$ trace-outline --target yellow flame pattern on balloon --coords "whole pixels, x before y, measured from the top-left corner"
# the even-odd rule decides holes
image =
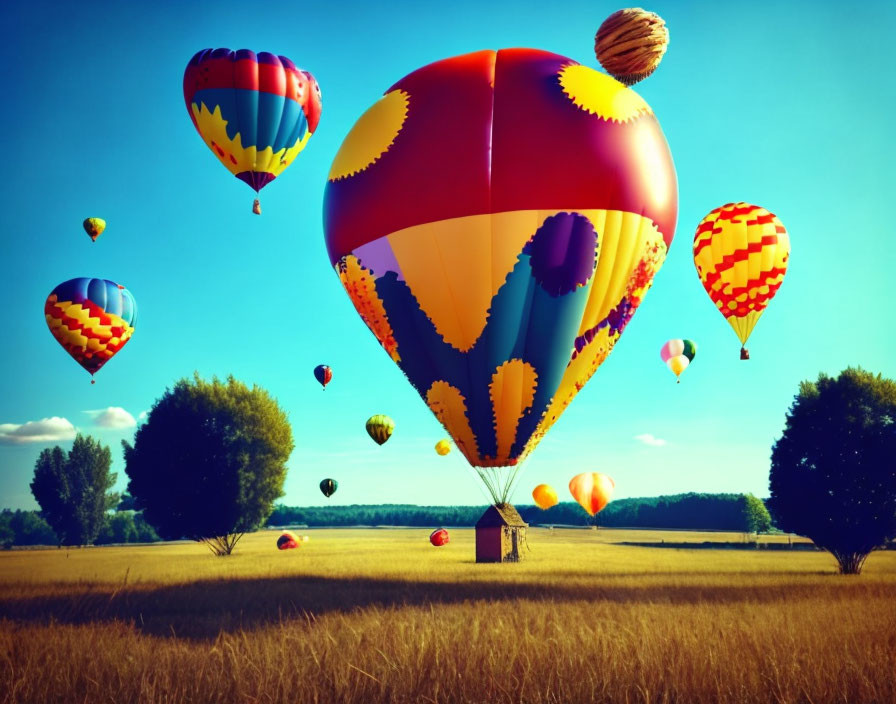
[[[240,134],[237,132],[233,140],[228,137],[226,129],[228,121],[223,118],[220,106],[216,105],[213,112],[209,112],[208,108],[204,102],[199,106],[192,104],[192,111],[199,132],[221,163],[233,174],[251,171],[264,172],[279,176],[305,147],[312,134],[309,130],[294,146],[281,149],[276,152],[269,146],[259,152],[255,146],[243,147]]]

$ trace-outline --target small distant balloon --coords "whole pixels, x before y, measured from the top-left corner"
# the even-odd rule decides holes
[[[569,484],[569,490],[575,500],[592,516],[600,512],[610,501],[615,485],[614,481],[607,475],[599,473],[583,473],[573,477]]]
[[[294,549],[299,547],[300,540],[293,534],[285,530],[278,538],[276,542],[277,548],[280,550]]]
[[[333,495],[336,491],[338,487],[338,482],[334,479],[330,478],[326,478],[320,482],[320,489],[323,494],[328,498]]]
[[[556,491],[550,486],[546,484],[540,484],[533,489],[532,495],[535,502],[538,507],[543,510],[550,508],[558,503],[558,496]]]
[[[668,30],[663,19],[654,13],[646,11],[641,8],[626,8],[613,13],[602,23],[595,36],[595,54],[602,67],[612,76],[628,87],[651,75],[659,65],[666,51],[669,40]]]
[[[451,448],[450,442],[446,439],[440,439],[435,445],[435,450],[439,456],[444,456],[450,453]]]
[[[327,385],[332,379],[332,369],[326,365],[318,365],[314,370],[314,377],[322,386],[324,390]]]
[[[94,243],[98,237],[102,234],[106,226],[106,221],[100,218],[93,217],[83,220],[83,226],[86,232],[91,239]]]
[[[680,383],[680,375],[689,365],[693,360],[696,354],[696,343],[690,340],[682,339],[673,339],[666,342],[662,347],[660,352],[661,358],[666,364],[669,369],[673,372]]]
[[[366,423],[366,429],[371,438],[379,445],[383,445],[391,436],[394,430],[395,425],[393,420],[387,416],[382,414],[377,414],[369,418]]]
[[[445,528],[435,530],[431,533],[429,539],[431,544],[438,547],[446,545],[449,541],[449,533]]]

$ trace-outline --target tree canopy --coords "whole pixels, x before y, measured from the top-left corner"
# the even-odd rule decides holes
[[[109,492],[116,479],[116,474],[110,472],[111,454],[109,447],[90,437],[78,434],[75,439],[71,451],[67,453],[59,446],[45,449],[40,453],[35,465],[34,478],[30,486],[44,518],[56,534],[59,544],[76,545],[93,544],[104,524],[106,512],[118,503],[118,495]]]
[[[896,382],[862,370],[849,368],[834,379],[822,373],[816,382],[803,381],[787,415],[784,431],[772,448],[769,507],[779,528],[808,537],[820,547],[831,552],[838,561],[842,573],[859,573],[868,554],[896,536],[896,419]]]
[[[189,538],[207,543],[216,554],[229,554],[242,534],[261,525],[271,513],[275,499],[282,495],[287,460],[293,448],[292,430],[286,415],[267,391],[255,385],[251,388],[231,377],[223,382],[216,378],[206,382],[196,374],[192,380],[180,379],[156,401],[143,425],[137,430],[133,447],[124,441],[128,491],[133,498],[133,507],[139,509],[163,539]]]

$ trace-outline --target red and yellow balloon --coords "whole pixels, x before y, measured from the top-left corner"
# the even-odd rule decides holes
[[[589,515],[593,516],[601,511],[610,502],[615,486],[613,479],[603,473],[582,473],[572,478],[569,484],[569,489],[572,496],[585,510]]]
[[[764,208],[742,202],[725,204],[710,212],[697,227],[693,245],[694,262],[701,281],[710,298],[735,331],[742,344],[741,359],[750,359],[745,345],[755,325],[782,283],[787,270],[790,251],[789,235],[783,224],[775,215]]]

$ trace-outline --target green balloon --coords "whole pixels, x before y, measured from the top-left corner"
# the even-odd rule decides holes
[[[334,479],[328,478],[320,481],[320,489],[323,494],[328,498],[336,491],[338,487],[338,482]]]

